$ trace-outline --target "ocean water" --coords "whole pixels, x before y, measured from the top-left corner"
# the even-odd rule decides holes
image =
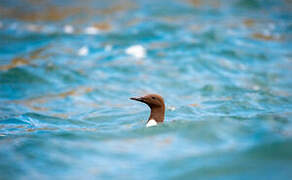
[[[234,0],[230,1],[176,0],[98,1],[58,0],[1,0],[0,5],[0,179],[130,179],[260,180],[292,180],[292,55],[291,51],[292,13],[291,0]],[[143,95],[148,93],[158,93],[164,97],[167,109],[165,123],[153,128],[144,128],[149,114],[149,108],[144,104],[129,100],[130,97]]]

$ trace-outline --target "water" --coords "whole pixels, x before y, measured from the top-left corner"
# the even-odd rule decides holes
[[[0,179],[207,179],[276,179],[292,179],[292,172],[292,96],[291,9],[291,1],[202,1],[198,0],[166,1],[32,1],[4,1],[0,3]],[[154,128],[144,128],[150,110],[145,105],[129,100],[129,97],[155,92],[161,94],[165,98],[167,109],[165,123]]]

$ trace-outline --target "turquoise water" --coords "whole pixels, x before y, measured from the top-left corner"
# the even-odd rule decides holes
[[[263,179],[284,180],[292,179],[292,55],[291,51],[292,7],[291,1],[226,1],[181,0],[163,1],[148,0],[142,1],[63,1],[5,0],[0,2],[0,179],[181,179],[225,180],[244,179]],[[148,93],[159,93],[165,98],[167,109],[165,123],[154,128],[144,128],[150,110],[143,104],[129,100],[129,97],[142,95]]]

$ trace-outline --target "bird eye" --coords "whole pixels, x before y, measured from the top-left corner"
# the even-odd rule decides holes
[[[152,97],[152,99],[157,99],[154,97]]]

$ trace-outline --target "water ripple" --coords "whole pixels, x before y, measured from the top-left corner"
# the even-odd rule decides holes
[[[7,1],[0,2],[0,179],[142,179],[215,179],[291,179],[291,143],[292,131],[291,110],[292,106],[291,91],[291,44],[289,40],[291,29],[291,3],[287,1],[260,1],[256,0],[214,1],[187,0],[183,1],[142,1],[74,1],[16,1],[11,2]],[[160,93],[166,100],[166,122],[154,128],[144,128],[149,114],[148,106],[130,101],[129,97],[147,93]]]

